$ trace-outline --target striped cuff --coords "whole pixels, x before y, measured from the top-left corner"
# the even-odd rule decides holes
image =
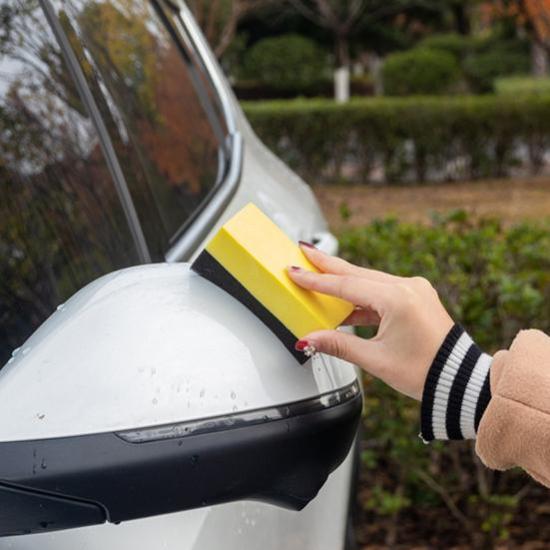
[[[460,325],[455,324],[446,337],[437,354],[429,370],[424,387],[421,409],[421,437],[426,443],[435,439],[475,439],[479,422],[491,398],[489,375],[492,357],[482,352]]]

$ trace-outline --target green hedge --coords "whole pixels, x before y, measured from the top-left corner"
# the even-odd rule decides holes
[[[363,182],[382,177],[386,182],[402,182],[456,180],[507,176],[512,169],[522,165],[534,173],[540,170],[550,137],[550,97],[453,96],[447,97],[370,98],[353,100],[347,104],[339,105],[329,100],[304,100],[243,103],[246,114],[261,139],[278,155],[306,179],[315,183],[344,181]]]
[[[523,75],[525,76],[505,77],[496,79],[494,83],[495,92],[500,95],[511,96],[517,97],[523,95],[545,95],[550,96],[550,77],[536,77],[529,75]]]
[[[547,500],[547,491],[541,487],[541,493],[519,470],[502,474],[489,471],[473,459],[472,444],[466,442],[424,445],[417,436],[419,428],[419,408],[416,402],[367,377],[365,393],[362,485],[359,493],[363,512],[362,525],[368,528],[365,543],[383,545],[391,538],[401,548],[415,547],[446,548],[457,546],[469,548],[494,548],[496,543],[519,532],[522,537],[538,540],[537,530],[546,522],[546,515],[537,516],[536,510],[538,502]],[[393,219],[377,221],[366,227],[345,232],[340,237],[342,255],[355,263],[407,276],[423,275],[431,280],[454,318],[460,321],[488,353],[509,346],[514,335],[522,328],[538,328],[550,334],[550,219],[539,224],[527,223],[508,228],[493,220],[472,221],[462,212],[456,212],[443,218],[435,219],[432,225],[401,223]],[[525,522],[525,517],[529,517],[530,529]]]

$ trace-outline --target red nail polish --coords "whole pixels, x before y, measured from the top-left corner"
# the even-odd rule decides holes
[[[290,270],[294,272],[298,272],[302,271],[302,268],[298,266],[293,266],[295,265],[291,266],[290,265]]]
[[[306,340],[298,340],[295,345],[295,349],[298,351],[304,351],[307,346],[308,348],[309,342]]]
[[[313,249],[317,249],[316,248],[313,244],[306,241],[304,241],[300,240],[299,243],[300,246]]]

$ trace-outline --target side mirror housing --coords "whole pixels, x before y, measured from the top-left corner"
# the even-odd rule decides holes
[[[131,268],[105,276],[84,288],[51,315],[0,373],[0,536],[38,532],[133,519],[242,499],[255,499],[298,510],[314,498],[328,476],[346,457],[353,441],[361,410],[361,394],[353,366],[345,364],[336,367],[321,356],[301,367],[273,335],[236,300],[190,271],[185,264],[160,264]]]

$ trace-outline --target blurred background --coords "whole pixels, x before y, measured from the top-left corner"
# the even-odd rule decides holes
[[[434,282],[455,319],[460,320],[489,353],[508,345],[520,328],[535,327],[550,333],[550,0],[188,0],[190,6],[222,64],[254,128],[267,145],[311,185],[341,243],[341,254],[351,261],[404,275],[422,274]],[[375,381],[366,379],[361,471],[355,515],[361,548],[548,548],[550,544],[550,493],[518,471],[494,473],[481,466],[469,442],[424,446],[418,437],[418,406]]]

